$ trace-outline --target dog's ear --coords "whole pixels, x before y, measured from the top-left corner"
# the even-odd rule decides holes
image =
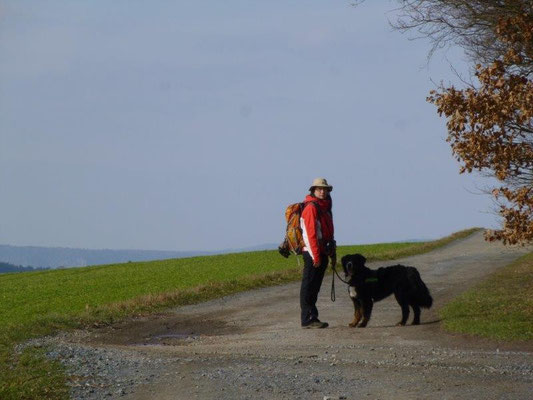
[[[366,259],[363,255],[359,254],[355,254],[353,258],[354,260],[354,262],[357,267],[361,267],[365,265]]]
[[[348,255],[346,255],[342,257],[341,259],[341,263],[343,266],[347,263],[346,262]]]

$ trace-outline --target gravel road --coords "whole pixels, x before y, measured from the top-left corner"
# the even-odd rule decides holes
[[[321,319],[330,323],[329,329],[305,330],[299,327],[299,283],[251,291],[196,305],[177,308],[167,313],[139,319],[92,331],[81,331],[35,340],[36,344],[49,346],[48,356],[63,361],[71,375],[72,398],[88,400],[108,398],[134,400],[151,399],[406,399],[533,399],[533,343],[503,343],[444,333],[437,312],[442,305],[499,267],[506,265],[528,250],[486,243],[480,232],[430,253],[397,261],[418,268],[434,299],[433,309],[422,311],[421,326],[395,327],[400,317],[400,309],[393,297],[375,304],[372,318],[367,328],[348,328],[354,312],[345,285],[336,280],[337,302],[330,301],[331,276],[325,277],[318,303]],[[369,263],[372,269],[396,262]]]

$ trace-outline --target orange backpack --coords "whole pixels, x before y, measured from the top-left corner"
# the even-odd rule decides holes
[[[285,213],[285,218],[287,223],[286,232],[284,240],[278,248],[279,253],[287,259],[291,253],[297,255],[302,254],[303,248],[305,244],[303,239],[302,230],[300,226],[300,220],[303,210],[307,204],[305,203],[295,203],[287,206]],[[316,202],[310,202],[313,204],[318,208]]]

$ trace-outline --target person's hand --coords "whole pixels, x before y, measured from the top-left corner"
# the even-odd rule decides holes
[[[313,266],[316,268],[320,267],[321,263],[321,261],[322,260],[318,259],[313,262]]]

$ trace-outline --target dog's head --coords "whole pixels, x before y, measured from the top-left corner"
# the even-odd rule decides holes
[[[343,256],[341,260],[345,276],[348,279],[350,279],[356,275],[358,271],[361,271],[365,266],[366,259],[363,255],[359,254],[349,255]]]

